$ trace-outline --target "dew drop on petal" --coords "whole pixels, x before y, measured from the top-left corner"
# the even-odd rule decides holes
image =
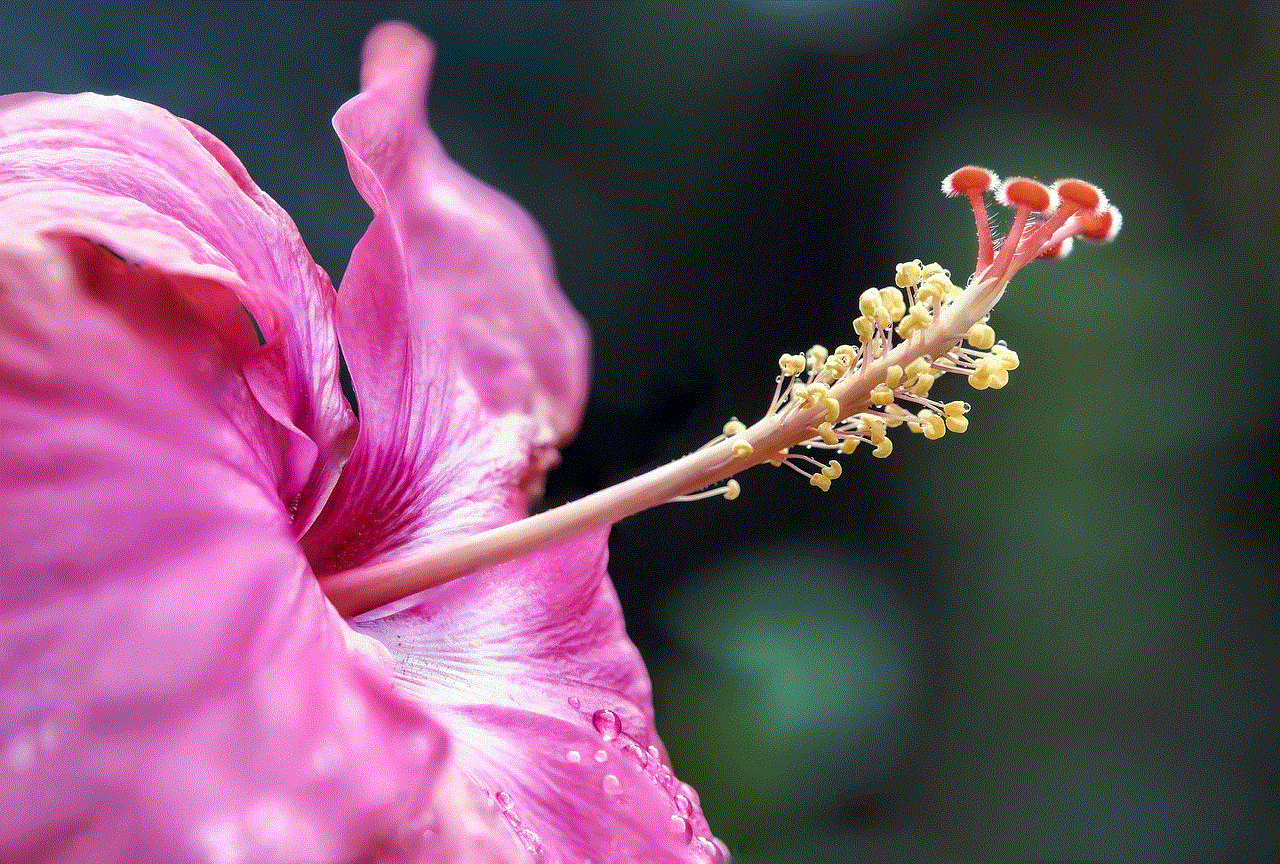
[[[621,749],[635,760],[639,767],[643,768],[648,765],[649,757],[643,748],[636,742],[627,736],[623,735],[619,737]]]
[[[497,802],[504,810],[510,808],[512,804],[511,796],[506,791],[499,791],[495,797]]]
[[[660,752],[655,745],[650,745],[647,749],[649,756],[654,760],[660,760],[661,757]]]
[[[690,799],[686,796],[682,794],[677,794],[674,798],[674,803],[679,815],[687,817],[692,813],[692,805]]]
[[[571,763],[576,764],[580,763],[582,759],[581,753],[577,750],[569,750],[566,755],[567,760]]]
[[[710,864],[721,864],[724,860],[724,855],[720,847],[707,837],[699,836],[694,840],[694,845],[698,852],[701,853]]]
[[[570,696],[567,700],[568,705],[573,709],[577,709],[581,707],[581,702],[579,698],[575,696]]]
[[[621,782],[617,776],[612,774],[606,774],[602,781],[602,787],[607,795],[615,796],[621,794]]]
[[[684,816],[677,814],[673,814],[670,818],[670,829],[672,833],[682,837],[686,843],[691,842],[693,835],[693,829],[691,824]]]
[[[595,712],[592,718],[593,724],[600,735],[607,741],[615,739],[621,731],[621,723],[615,712],[607,709],[602,709]]]
[[[525,828],[519,831],[518,835],[524,844],[527,851],[535,855],[542,853],[542,844],[540,836],[531,829]]]
[[[595,751],[597,752],[594,755],[594,760],[598,763],[602,763],[607,761],[608,755],[603,749]]]

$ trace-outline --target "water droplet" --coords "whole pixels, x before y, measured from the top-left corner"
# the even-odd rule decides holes
[[[518,828],[522,822],[522,819],[512,810],[504,810],[501,814],[506,821],[514,828]]]
[[[692,805],[690,799],[686,796],[682,794],[677,794],[674,798],[674,804],[680,816],[689,816],[692,811]]]
[[[649,756],[654,760],[660,760],[661,756],[660,752],[655,745],[650,745],[647,749]]]
[[[503,809],[510,809],[512,803],[512,799],[510,795],[504,791],[499,791],[495,797],[497,802]]]
[[[700,836],[694,841],[694,845],[698,852],[704,856],[710,864],[722,864],[724,857],[723,853],[718,845],[706,837]]]
[[[571,696],[566,700],[569,706],[574,709],[579,709],[581,706],[581,702],[579,698],[575,696]]]
[[[648,756],[644,750],[637,742],[627,736],[623,735],[618,738],[620,748],[634,759],[641,768],[647,766],[648,762]]]
[[[606,794],[613,795],[621,795],[621,782],[617,776],[612,774],[606,774],[602,781],[602,786]]]
[[[621,723],[615,712],[607,709],[602,709],[595,712],[592,718],[593,724],[600,735],[607,741],[615,739],[621,731]]]
[[[670,829],[672,833],[683,837],[686,843],[690,842],[693,836],[693,828],[689,821],[681,815],[677,814],[673,814],[670,818]]]
[[[603,749],[596,751],[593,758],[598,763],[602,763],[607,761],[608,755]]]
[[[571,763],[576,764],[580,763],[582,759],[582,756],[580,752],[576,750],[569,750],[566,755],[567,760]]]
[[[526,828],[519,831],[518,835],[523,842],[527,851],[536,855],[542,852],[541,837],[531,829]]]

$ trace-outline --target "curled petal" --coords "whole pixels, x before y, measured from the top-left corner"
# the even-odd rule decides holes
[[[283,500],[295,499],[304,525],[332,486],[349,445],[353,419],[338,384],[338,352],[332,324],[334,295],[327,276],[312,262],[293,223],[276,204],[256,187],[228,149],[205,131],[154,106],[118,97],[27,93],[0,97],[0,216],[11,231],[77,237],[105,247],[128,263],[161,271],[185,288],[186,300],[210,322],[225,342],[254,347],[258,342],[255,323],[267,344],[240,357],[240,365],[266,421],[258,433],[262,449],[272,451],[277,490]]]
[[[171,362],[183,327],[165,327],[171,344],[155,347],[109,305],[85,294],[75,256],[53,241],[4,233],[0,245],[0,513],[0,545],[5,559],[0,595],[0,859],[54,861],[255,862],[427,860],[432,831],[455,805],[433,797],[448,760],[448,738],[418,707],[393,691],[386,650],[350,630],[327,603],[294,542],[272,478],[232,426]],[[190,322],[184,313],[154,310],[147,321]],[[162,303],[164,294],[148,284],[134,293]]]
[[[586,396],[588,352],[585,328],[556,285],[547,244],[537,226],[515,203],[476,180],[450,161],[425,122],[424,101],[432,54],[430,44],[409,25],[393,23],[376,28],[365,45],[362,93],[341,108],[333,121],[345,148],[353,180],[375,213],[372,224],[356,248],[338,294],[337,328],[357,396],[362,426],[334,504],[303,543],[321,572],[345,569],[446,536],[472,532],[523,516],[547,469],[557,460],[556,445],[576,430]]]

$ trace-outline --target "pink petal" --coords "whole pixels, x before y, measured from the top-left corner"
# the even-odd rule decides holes
[[[177,344],[150,346],[115,311],[83,294],[70,258],[51,241],[0,231],[0,412],[0,553],[4,558],[0,597],[0,860],[198,862],[427,861],[431,826],[444,843],[451,826],[482,818],[464,802],[433,798],[447,774],[448,738],[417,706],[393,692],[386,650],[347,628],[326,601],[293,540],[287,515],[249,448],[186,377],[168,368]],[[158,312],[136,320],[181,320]]]
[[[423,107],[433,49],[409,25],[393,23],[377,27],[365,44],[362,93],[342,107],[333,121],[345,148],[353,180],[375,213],[372,225],[355,250],[338,295],[338,332],[357,394],[362,426],[333,507],[304,541],[310,558],[323,573],[397,554],[444,536],[472,532],[525,515],[528,497],[540,490],[543,473],[557,460],[555,446],[576,430],[587,392],[588,352],[585,328],[556,285],[548,249],[540,230],[515,203],[473,178],[451,162],[427,126]]]
[[[527,842],[531,835],[548,863],[717,861],[721,855],[691,789],[674,778],[653,724],[649,680],[639,654],[626,635],[617,598],[606,572],[606,533],[597,532],[426,592],[418,606],[389,616],[358,619],[352,626],[382,641],[393,653],[405,691],[426,705],[457,741],[457,762],[505,810],[512,831]]]
[[[261,430],[265,448],[275,451],[278,494],[286,500],[300,496],[302,528],[332,486],[348,445],[353,421],[338,384],[338,352],[332,323],[334,296],[328,278],[311,260],[291,220],[251,180],[230,151],[207,132],[158,108],[119,97],[19,94],[0,98],[0,216],[13,230],[82,237],[107,247],[131,263],[150,266],[187,281],[189,300],[219,326],[226,341],[257,344],[251,321],[238,310],[241,303],[252,314],[269,343],[243,360],[245,376],[265,412],[274,420]]]

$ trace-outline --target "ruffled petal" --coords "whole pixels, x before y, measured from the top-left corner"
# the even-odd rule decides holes
[[[377,27],[365,44],[362,93],[341,108],[334,120],[355,183],[374,212],[373,222],[355,250],[338,294],[338,333],[355,388],[361,421],[360,433],[332,505],[303,543],[320,573],[368,563],[450,535],[471,533],[525,515],[529,497],[540,492],[543,473],[558,459],[555,446],[577,429],[587,390],[588,350],[585,328],[556,285],[546,241],[528,215],[509,199],[473,178],[449,160],[424,119],[424,100],[433,51],[425,39],[409,25],[393,23]]]
[[[518,840],[554,864],[607,864],[721,861],[723,848],[713,839],[691,788],[675,779],[654,727],[649,682],[642,660],[625,632],[618,600],[606,572],[606,532],[596,532],[428,591],[414,609],[356,620],[352,626],[384,643],[394,656],[405,691],[426,705],[456,739],[458,764],[493,796]]]
[[[482,819],[484,813],[437,794],[447,780],[448,737],[418,706],[395,692],[386,649],[349,629],[325,600],[297,547],[270,475],[179,364],[173,368],[188,315],[156,309],[127,323],[114,309],[84,293],[73,256],[51,240],[0,234],[0,539],[0,860],[163,862],[433,861],[461,849],[483,849],[450,829]],[[164,304],[162,285],[148,284],[133,294]]]
[[[310,258],[293,223],[272,200],[258,189],[229,150],[205,131],[158,108],[124,98],[84,94],[69,96],[31,93],[0,97],[0,217],[11,230],[80,237],[104,246],[131,264],[153,267],[181,281],[190,304],[204,314],[226,342],[256,347],[255,322],[267,344],[241,358],[244,375],[268,420],[259,432],[263,448],[273,451],[278,495],[292,502],[302,529],[331,489],[351,441],[354,420],[338,385],[338,351],[333,324],[334,293],[327,277]]]

